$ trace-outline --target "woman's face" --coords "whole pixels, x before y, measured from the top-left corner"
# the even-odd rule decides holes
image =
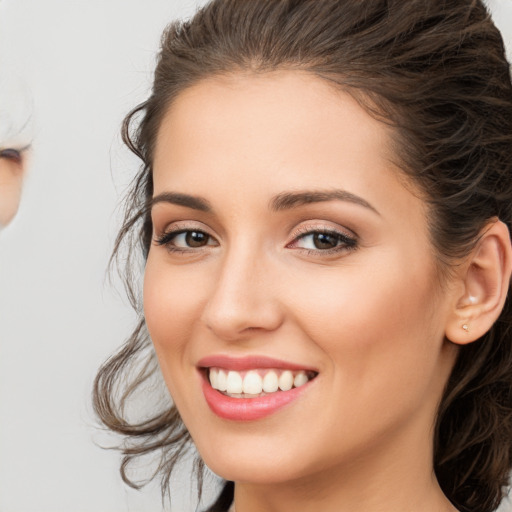
[[[394,165],[389,129],[368,115],[350,96],[303,72],[281,72],[272,74],[228,76],[204,81],[181,93],[166,114],[158,135],[154,163],[153,239],[146,266],[144,300],[146,321],[168,389],[206,464],[226,479],[259,483],[297,481],[304,477],[352,475],[365,466],[408,460],[411,471],[415,464],[431,464],[434,414],[456,353],[444,340],[444,326],[450,310],[450,293],[441,293],[427,226],[425,204]]]

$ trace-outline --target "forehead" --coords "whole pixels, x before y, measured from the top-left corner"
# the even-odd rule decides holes
[[[252,204],[268,204],[268,198],[284,191],[342,189],[361,197],[381,211],[410,216],[412,210],[419,211],[418,219],[424,215],[424,202],[418,199],[419,193],[404,182],[404,173],[393,163],[397,158],[392,149],[392,129],[368,114],[351,95],[335,88],[326,81],[305,72],[282,71],[274,73],[230,75],[204,80],[182,92],[174,101],[164,116],[158,135],[153,165],[155,194],[170,191],[188,193],[210,198],[212,203],[226,207],[238,201],[238,211]]]
[[[281,217],[269,207],[278,196],[296,192],[341,191],[359,197],[380,214],[369,219],[369,208],[363,209],[345,201],[336,205],[338,222],[372,234],[367,237],[368,243],[377,245],[389,241],[400,246],[403,254],[414,254],[413,259],[427,257],[431,266],[434,256],[428,219],[428,205],[418,190],[404,178],[404,173],[394,162],[391,128],[370,116],[350,94],[336,90],[321,79],[302,73],[290,72],[272,75],[227,77],[201,82],[182,93],[175,101],[164,117],[158,136],[154,162],[154,195],[173,193],[190,195],[206,200],[210,207],[211,216],[228,232],[271,232],[283,218],[293,222],[293,215],[327,218],[332,210],[328,204],[320,205],[314,210],[291,212],[289,217]]]
[[[393,157],[390,147],[390,129],[367,114],[351,96],[335,89],[325,81],[304,72],[293,71],[264,74],[246,74],[222,76],[205,80],[183,91],[174,101],[164,117],[158,134],[154,160],[155,177],[169,169],[184,171],[189,167],[204,173],[205,159],[210,167],[222,164],[226,170],[233,165],[245,174],[260,167],[282,170],[291,160],[304,162],[324,171],[330,168],[326,161],[331,158],[334,149],[340,166],[371,165],[389,163]],[[302,168],[302,178],[307,175]]]

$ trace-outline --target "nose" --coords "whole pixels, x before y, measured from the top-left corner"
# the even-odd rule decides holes
[[[238,341],[257,333],[273,331],[279,328],[283,321],[283,311],[277,292],[279,284],[271,265],[265,260],[264,256],[247,248],[238,250],[234,249],[228,253],[220,265],[214,289],[203,310],[203,320],[208,329],[212,331],[217,337],[227,341]]]

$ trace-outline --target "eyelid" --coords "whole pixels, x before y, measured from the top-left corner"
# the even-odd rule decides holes
[[[176,221],[168,224],[161,230],[154,229],[153,241],[156,245],[165,246],[169,250],[176,252],[187,252],[189,251],[196,252],[207,247],[218,246],[219,244],[216,236],[212,234],[210,229],[200,222],[194,221]],[[196,248],[191,247],[187,248],[174,246],[170,243],[173,239],[181,234],[194,231],[203,233],[208,236],[211,240],[215,241],[215,244],[208,244],[204,246]]]
[[[18,150],[13,148],[7,148],[0,150],[0,158],[4,158],[12,161],[17,163],[21,163],[22,159],[23,159],[22,150]]]
[[[23,154],[31,148],[31,144],[28,144],[22,147],[9,146],[3,147],[0,146],[0,157],[9,158],[18,158],[23,157]]]
[[[206,247],[218,246],[219,245],[216,239],[212,236],[205,232],[200,230],[186,229],[182,229],[178,230],[172,230],[165,233],[159,238],[155,241],[159,245],[171,246],[177,250],[182,251],[194,250],[195,251],[200,250]],[[200,233],[204,235],[208,239],[206,244],[198,247],[191,247],[181,246],[175,243],[171,243],[178,239],[182,235],[189,233]],[[212,241],[215,243],[210,243]]]
[[[358,248],[359,242],[358,236],[351,230],[337,226],[335,227],[328,223],[322,222],[317,223],[312,221],[316,223],[306,224],[302,224],[293,231],[291,236],[292,240],[285,247],[305,252],[314,256],[324,256],[336,254],[342,252],[352,251]],[[327,249],[320,249],[318,248],[312,249],[304,247],[296,247],[299,241],[315,234],[325,234],[337,237],[341,243],[334,247]]]
[[[292,241],[304,235],[321,232],[324,233],[329,233],[338,234],[349,239],[352,239],[356,241],[359,239],[358,235],[351,230],[347,228],[336,225],[323,221],[308,221],[302,223],[293,230],[290,236]]]
[[[212,234],[212,230],[208,226],[203,223],[199,221],[187,220],[178,220],[174,221],[170,221],[158,223],[153,221],[153,224],[155,235],[161,235],[169,232],[188,231],[202,231],[215,238],[217,237]],[[163,226],[158,230],[158,224]]]

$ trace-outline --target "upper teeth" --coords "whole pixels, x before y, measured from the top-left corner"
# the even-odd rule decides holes
[[[244,394],[253,395],[258,395],[262,393],[271,393],[279,390],[283,391],[287,391],[295,387],[299,387],[305,384],[312,378],[312,374],[306,371],[276,370],[272,369],[252,370],[240,372],[218,368],[209,368],[209,379],[212,387],[220,391],[236,395]]]

